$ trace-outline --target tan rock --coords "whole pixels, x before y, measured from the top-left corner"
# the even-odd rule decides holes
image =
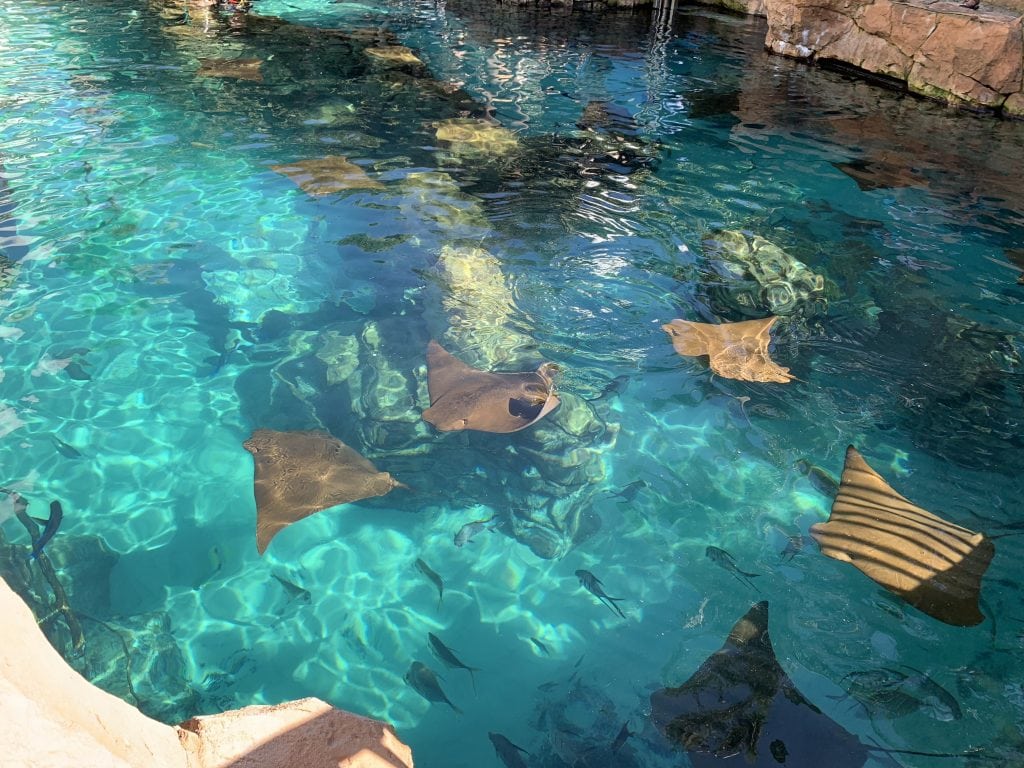
[[[968,10],[949,0],[901,2],[897,0],[765,0],[769,28],[765,45],[778,54],[805,59],[829,59],[848,63],[867,71],[906,81],[910,91],[955,104],[999,109],[1010,95],[1021,91],[1024,71],[1024,20],[1019,14],[984,2],[980,10]]]
[[[261,768],[298,766],[304,768],[412,768],[413,762],[410,749],[398,739],[390,727],[380,722],[341,711],[316,698],[309,698],[273,706],[252,706],[218,715],[195,717],[179,727],[197,738],[188,737],[187,745],[197,747],[195,755],[197,768]]]
[[[0,646],[0,741],[3,745],[2,764],[10,768],[44,768],[63,766],[107,768],[134,767],[188,768],[188,762],[174,729],[150,719],[125,702],[96,688],[69,667],[43,635],[27,605],[0,579],[0,613],[4,618],[3,641]]]
[[[1018,92],[1010,95],[1004,103],[1003,110],[1007,116],[1024,119],[1024,92]]]

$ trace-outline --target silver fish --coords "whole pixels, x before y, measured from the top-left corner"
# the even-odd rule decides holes
[[[415,563],[417,569],[435,585],[439,594],[438,607],[439,609],[443,598],[444,587],[442,578],[434,571],[421,559],[417,559]]]
[[[805,538],[800,534],[787,536],[787,546],[781,551],[780,556],[783,561],[789,561],[802,551],[805,545]]]
[[[801,459],[794,463],[795,468],[807,477],[812,486],[824,496],[830,499],[834,499],[839,491],[839,482],[829,473],[825,470],[813,464],[808,459]]]
[[[878,669],[851,672],[840,681],[840,685],[847,691],[848,695],[863,705],[870,715],[880,714],[890,719],[902,717],[920,708],[921,701],[900,688],[908,676],[896,670]]]
[[[642,480],[637,480],[628,484],[618,491],[610,493],[612,497],[618,497],[622,499],[620,503],[627,503],[633,501],[637,494],[648,485],[646,481]]]
[[[914,674],[907,675],[899,685],[900,689],[916,698],[921,704],[921,709],[935,719],[944,722],[963,719],[962,711],[955,697],[925,673],[906,665],[900,665],[905,669]],[[895,670],[887,670],[895,673]]]
[[[482,671],[478,668],[474,668],[466,665],[457,658],[450,648],[447,647],[437,636],[432,633],[428,633],[428,639],[436,656],[449,668],[458,669],[463,669],[469,672],[475,692],[475,678],[473,673],[476,671]]]
[[[531,637],[530,639],[533,644],[546,656],[550,656],[550,653],[546,645],[535,637]]]
[[[51,434],[51,438],[57,451],[66,457],[74,459],[82,458],[81,452],[73,446],[62,440],[55,435]]]
[[[59,501],[53,500],[50,505],[50,515],[45,524],[44,530],[34,544],[28,558],[30,561],[36,559],[41,553],[44,547],[53,537],[56,533],[63,519],[63,512],[62,507]]]
[[[311,595],[309,591],[282,577],[277,574],[272,574],[274,579],[277,580],[288,595],[290,600],[296,600],[307,604],[311,602]]]
[[[706,556],[718,565],[731,573],[740,581],[746,584],[756,591],[760,592],[749,579],[761,575],[743,571],[738,568],[732,555],[725,550],[714,546],[708,546],[705,552]]]
[[[493,519],[493,516],[485,520],[480,520],[474,521],[464,524],[454,536],[454,542],[455,546],[460,548],[473,539],[477,534],[486,529]]]
[[[447,697],[441,688],[436,673],[425,665],[418,661],[414,661],[404,677],[405,681],[422,696],[429,701],[437,703],[447,703],[457,714],[463,714]]]
[[[623,598],[616,598],[608,596],[604,591],[601,581],[590,572],[585,570],[580,569],[575,571],[581,585],[595,596],[600,601],[621,617],[626,619],[625,615],[616,603],[623,600]]]
[[[520,753],[529,754],[526,750],[516,745],[504,736],[494,732],[489,732],[488,735],[493,745],[498,756],[507,768],[527,768],[527,764]]]

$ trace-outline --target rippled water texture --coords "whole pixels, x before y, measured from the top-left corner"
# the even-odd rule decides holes
[[[0,2],[0,431],[4,485],[43,519],[51,499],[61,500],[65,520],[46,550],[71,610],[58,611],[10,492],[0,505],[3,574],[34,606],[50,638],[89,678],[169,723],[199,713],[311,695],[394,724],[422,767],[499,765],[487,732],[500,733],[531,752],[530,765],[681,765],[650,725],[650,693],[686,681],[755,601],[769,601],[771,636],[781,667],[810,701],[866,744],[922,752],[981,751],[1002,766],[1024,762],[1019,537],[1000,538],[982,590],[985,623],[970,629],[943,624],[882,590],[851,566],[820,555],[807,530],[827,518],[831,501],[795,466],[801,458],[838,476],[849,444],[913,503],[990,536],[1021,526],[1024,219],[1024,125],[965,114],[762,53],[763,22],[684,7],[669,26],[645,14],[587,18],[468,3],[257,1],[252,15],[170,1]],[[262,558],[256,551],[252,458],[242,445],[255,429],[328,431],[410,488],[310,516],[278,533]],[[554,361],[561,406],[529,429],[509,434],[439,433],[427,424],[426,347],[431,338],[475,368],[525,372]],[[712,375],[704,358],[678,356],[660,325],[677,318],[718,324],[775,315],[771,357],[797,378],[789,384],[744,382]],[[854,697],[912,667],[955,696],[960,716],[919,690],[870,716]],[[440,672],[443,692],[464,714],[426,700],[403,680],[415,660]],[[580,586],[577,569],[595,573],[625,615],[623,619]],[[428,632],[445,642],[476,678],[432,656]],[[327,157],[340,175],[315,184],[304,161]],[[730,552],[746,581],[705,555],[709,545]],[[897,755],[901,765],[960,765],[966,761]],[[461,548],[452,539],[466,522],[490,520]],[[602,764],[624,721],[636,735]],[[440,594],[418,559],[444,581]],[[801,551],[779,555],[798,534]]]

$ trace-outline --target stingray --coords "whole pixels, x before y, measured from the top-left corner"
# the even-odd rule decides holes
[[[378,471],[373,464],[353,449],[325,432],[256,430],[243,446],[253,455],[255,467],[254,487],[257,510],[257,549],[262,555],[273,537],[286,526],[320,511],[337,505],[386,494],[396,487],[408,488],[387,473]]]
[[[764,319],[720,324],[708,324],[678,319],[661,326],[670,336],[677,354],[689,356],[708,355],[711,370],[723,377],[748,381],[786,383],[794,378],[787,368],[781,367],[771,360],[768,351],[771,328],[779,317],[773,316]]]
[[[707,659],[695,673],[679,687],[661,689],[651,694],[651,718],[657,730],[674,745],[687,751],[694,767],[738,765],[766,768],[785,765],[839,768],[859,768],[867,762],[869,747],[824,714],[798,691],[777,661],[768,633],[768,603],[763,601],[753,606],[733,627],[724,645]]]
[[[317,196],[332,194],[348,189],[378,189],[384,186],[381,182],[369,178],[365,171],[342,156],[329,156],[321,158],[310,159],[281,165],[270,166],[272,170],[288,177],[306,193]]]
[[[994,554],[994,544],[985,536],[953,524],[913,504],[894,490],[867,463],[854,447],[850,446],[847,451],[839,492],[833,503],[829,521],[811,526],[811,534],[825,555],[852,564],[870,578],[923,612],[951,625],[974,626],[984,620],[978,606],[981,580]]]
[[[511,373],[495,373],[474,369],[458,359],[432,340],[429,345],[427,354],[430,407],[423,411],[422,418],[441,431],[474,430],[496,433],[511,433],[530,426],[556,408],[561,402],[555,393],[552,376],[557,367],[547,362],[533,372]]]
[[[1005,248],[1004,252],[1011,264],[1017,268],[1022,272],[1017,281],[1020,284],[1024,284],[1024,248]]]
[[[259,59],[227,59],[205,58],[200,60],[200,66],[196,74],[203,77],[213,77],[230,78],[262,82],[261,66],[263,62]]]
[[[889,159],[887,153],[880,153],[882,158],[870,161],[858,159],[847,162],[833,162],[832,165],[855,181],[861,191],[868,192],[877,190],[904,187],[928,187],[927,181],[914,169],[908,168],[899,158]]]

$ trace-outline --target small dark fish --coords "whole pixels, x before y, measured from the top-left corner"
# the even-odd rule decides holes
[[[441,688],[436,673],[425,665],[418,661],[414,661],[404,678],[409,685],[427,700],[436,703],[447,703],[457,714],[463,714],[447,697]]]
[[[780,556],[783,561],[789,561],[802,551],[805,545],[805,540],[801,533],[787,537],[787,546],[781,551]]]
[[[585,570],[580,569],[575,571],[581,585],[619,616],[625,619],[625,615],[616,603],[625,599],[610,597],[604,591],[601,581],[590,572]]]
[[[628,728],[629,723],[628,719],[622,726],[618,734],[612,743],[611,748],[610,747],[612,753],[616,753],[625,743],[628,738],[634,734]]]
[[[806,459],[800,459],[793,465],[797,470],[806,475],[812,486],[824,496],[831,499],[835,498],[839,491],[839,482],[829,473],[825,470],[813,464]]]
[[[550,653],[546,645],[535,637],[531,637],[530,639],[533,644],[545,655],[550,656]]]
[[[89,381],[93,378],[77,360],[72,360],[64,369],[64,371],[68,376],[74,380],[83,381]]]
[[[737,579],[746,584],[756,591],[760,592],[753,583],[748,579],[761,575],[743,571],[738,568],[732,555],[725,550],[714,546],[708,546],[705,552],[706,556],[718,565],[733,574]]]
[[[769,744],[769,749],[773,757],[777,763],[784,764],[788,755],[788,750],[783,741],[779,739],[775,739]]]
[[[439,594],[438,608],[440,608],[444,589],[443,581],[439,575],[434,571],[421,559],[417,559],[415,563],[418,570],[436,586]]]
[[[83,457],[80,451],[79,451],[73,446],[65,442],[55,435],[51,435],[51,438],[57,451],[66,457],[75,459]]]
[[[920,702],[921,708],[934,719],[945,722],[962,719],[962,711],[955,697],[926,674],[914,668],[904,665],[900,665],[914,674],[905,676],[899,685],[900,690],[914,697]],[[885,670],[895,675],[903,674],[894,670]]]
[[[60,525],[63,518],[63,511],[60,502],[55,500],[50,503],[50,515],[45,524],[44,530],[35,543],[27,559],[32,560],[37,558],[42,551],[44,547],[53,537],[56,533]]]
[[[593,402],[608,398],[614,395],[621,394],[630,380],[630,377],[626,375],[619,375],[609,381],[598,395],[592,398],[587,398],[588,402]]]
[[[475,678],[473,673],[476,671],[482,671],[478,668],[474,668],[466,665],[457,658],[450,648],[447,647],[437,636],[432,633],[428,633],[428,639],[436,656],[449,668],[458,669],[463,669],[469,672],[475,692]]]
[[[309,591],[282,577],[277,574],[272,574],[274,579],[278,581],[289,596],[289,600],[296,600],[307,604],[311,602],[311,595]]]
[[[488,735],[493,745],[498,756],[507,768],[527,768],[527,764],[520,753],[525,754],[529,754],[526,750],[516,745],[504,736],[494,732],[489,732]]]
[[[623,499],[621,503],[625,503],[633,501],[639,492],[648,486],[647,482],[643,480],[638,480],[632,482],[625,486],[620,490],[615,492],[611,492],[611,497],[619,497]]]
[[[485,520],[480,520],[474,521],[464,524],[454,536],[454,542],[455,546],[460,548],[473,539],[477,534],[486,529],[493,519],[493,516]]]

